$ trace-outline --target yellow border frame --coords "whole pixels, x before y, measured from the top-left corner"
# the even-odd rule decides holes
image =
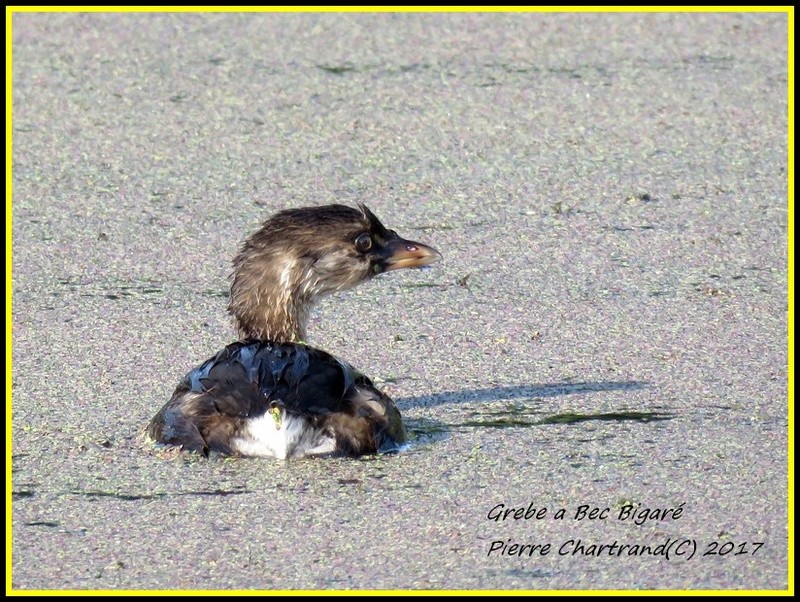
[[[300,595],[361,596],[403,594],[407,595],[480,596],[560,595],[564,596],[595,595],[603,596],[656,595],[742,596],[747,595],[794,595],[794,409],[791,401],[794,397],[794,106],[794,6],[700,6],[696,7],[612,6],[601,7],[581,6],[474,6],[462,7],[440,6],[388,6],[372,7],[350,6],[201,7],[171,6],[146,7],[92,6],[61,7],[55,6],[23,7],[6,6],[6,218],[6,391],[7,395],[6,416],[6,595],[25,596],[53,595],[84,596],[144,595],[149,596],[230,595],[250,596],[277,595]],[[786,12],[788,20],[788,158],[788,400],[788,590],[12,590],[12,475],[11,471],[12,443],[12,217],[12,109],[13,99],[12,20],[14,13],[45,12],[362,12],[688,12]]]
[[[356,6],[274,6],[264,7],[242,6],[204,6],[200,7],[180,6],[129,7],[125,6],[83,6],[61,7],[57,6],[19,7],[7,6],[7,13],[12,12],[158,12],[348,12],[365,12],[369,13],[384,12],[562,12],[635,12],[639,13],[696,12],[784,12],[793,14],[793,7],[781,6],[698,6],[676,7],[642,6],[612,6],[598,7],[577,5],[572,6],[401,6],[376,6],[372,7]]]

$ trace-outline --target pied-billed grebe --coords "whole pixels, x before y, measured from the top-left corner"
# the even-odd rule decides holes
[[[229,455],[291,457],[325,454],[357,455],[395,450],[405,442],[405,430],[396,405],[365,376],[349,365],[327,353],[304,344],[310,310],[318,297],[354,286],[386,271],[427,266],[442,257],[434,248],[401,238],[392,230],[388,230],[363,203],[357,208],[335,205],[284,210],[271,217],[245,243],[235,259],[229,310],[237,324],[242,341],[231,344],[186,375],[171,398],[147,426],[147,434],[156,441],[209,455],[210,450]]]

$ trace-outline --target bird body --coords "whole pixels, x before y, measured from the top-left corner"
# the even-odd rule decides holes
[[[306,324],[316,298],[354,286],[384,272],[409,267],[423,267],[441,258],[438,252],[426,245],[402,239],[393,230],[387,230],[363,204],[357,209],[338,205],[285,210],[272,217],[246,241],[235,259],[229,311],[234,317],[242,340],[231,344],[187,374],[170,399],[151,421],[146,432],[155,441],[208,455],[212,451],[230,455],[284,458],[333,454],[354,456],[398,450],[405,441],[405,431],[399,411],[391,399],[375,387],[371,380],[349,365],[326,352],[305,344]]]
[[[151,422],[150,433],[154,439],[208,455],[211,450],[230,455],[292,457],[335,453],[355,455],[396,450],[405,442],[405,432],[400,415],[391,399],[376,389],[371,381],[348,364],[323,351],[303,344],[250,340],[231,344],[186,375],[171,399]]]

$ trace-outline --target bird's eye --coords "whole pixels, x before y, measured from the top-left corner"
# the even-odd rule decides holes
[[[372,239],[370,235],[365,233],[358,236],[355,241],[355,245],[358,250],[362,252],[365,252],[372,248],[373,243]]]

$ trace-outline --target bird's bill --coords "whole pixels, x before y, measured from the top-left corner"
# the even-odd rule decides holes
[[[442,255],[434,248],[418,242],[397,238],[387,243],[385,248],[386,256],[384,263],[385,267],[385,271],[389,271],[407,268],[420,268],[431,264],[442,259]]]

